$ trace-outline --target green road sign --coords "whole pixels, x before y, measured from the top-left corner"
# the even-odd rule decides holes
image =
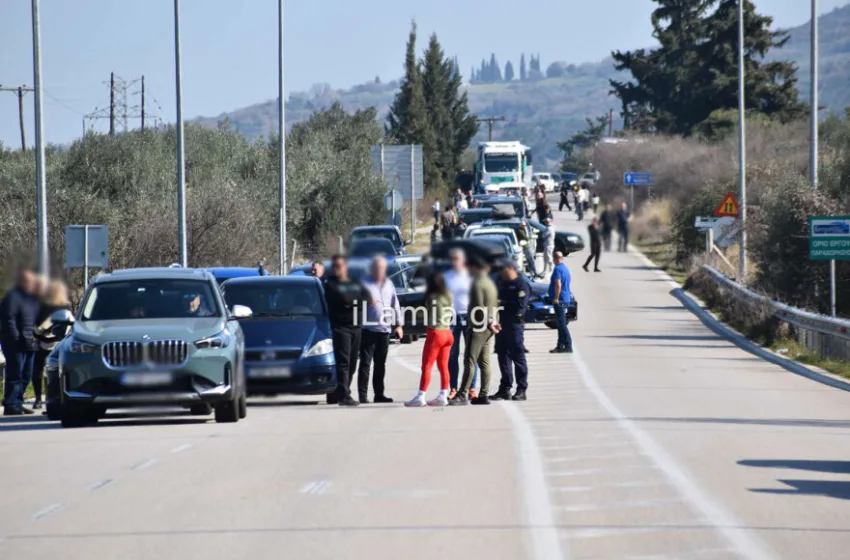
[[[850,260],[850,216],[816,216],[808,218],[809,228],[810,260]]]

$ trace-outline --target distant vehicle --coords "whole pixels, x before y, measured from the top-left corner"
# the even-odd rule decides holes
[[[63,427],[75,427],[94,422],[103,417],[108,409],[147,406],[171,406],[188,408],[195,415],[206,415],[214,410],[216,422],[236,422],[247,414],[244,362],[244,336],[237,320],[251,315],[251,309],[236,305],[228,311],[212,273],[206,270],[182,268],[145,268],[117,271],[96,276],[84,295],[70,336],[58,347],[58,372],[61,402],[59,414]]]
[[[371,258],[377,256],[382,256],[391,259],[395,258],[397,254],[396,249],[390,240],[383,238],[362,238],[352,242],[348,251],[349,256],[355,258]]]
[[[405,247],[411,242],[404,239],[399,228],[394,225],[374,225],[372,226],[359,226],[354,228],[351,232],[349,238],[349,243],[365,239],[380,238],[387,239],[392,243],[395,250],[395,254],[400,255],[404,254],[406,251]]]
[[[516,141],[510,142],[480,142],[476,152],[475,177],[476,192],[496,193],[524,187],[531,188],[532,184],[533,165],[531,148]]]
[[[600,175],[598,171],[588,172],[583,175],[579,183],[584,186],[593,186],[600,179]]]
[[[560,180],[561,184],[566,183],[570,184],[572,182],[579,182],[579,177],[577,173],[569,172],[562,172],[560,175]]]
[[[520,197],[498,196],[475,196],[479,201],[479,208],[492,208],[494,219],[504,219],[512,217],[524,218],[528,215],[525,201]]]
[[[554,192],[556,189],[556,183],[554,179],[550,173],[537,173],[532,176],[532,183],[535,185],[539,183],[543,185],[545,192]]]
[[[519,243],[514,229],[507,227],[489,226],[477,225],[468,228],[464,235],[464,238],[477,238],[481,237],[485,239],[498,240],[502,241],[505,245],[508,256],[516,262],[520,270],[524,269],[524,261],[523,250]]]
[[[239,320],[245,339],[245,363],[248,395],[302,394],[317,395],[329,394],[337,387],[337,377],[330,323],[321,282],[316,278],[300,276],[269,277],[239,278],[230,280],[223,285],[224,299],[229,306],[241,305],[252,309],[252,315]]]
[[[265,269],[263,264],[259,263],[257,267],[252,268],[248,267],[215,267],[205,269],[212,273],[217,283],[220,285],[224,282],[232,278],[251,277],[268,276],[269,272]]]
[[[560,184],[562,180],[561,177],[560,173],[552,173],[551,175],[553,180],[555,181],[556,187]]]
[[[825,235],[832,234],[845,235],[850,234],[850,225],[843,221],[835,221],[828,224],[813,224],[813,233],[819,235]]]

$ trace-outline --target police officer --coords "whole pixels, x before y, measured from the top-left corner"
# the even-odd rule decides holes
[[[524,322],[530,294],[530,287],[519,274],[514,261],[508,261],[503,264],[498,290],[499,304],[503,309],[500,315],[501,331],[497,334],[495,343],[501,375],[499,391],[491,396],[491,400],[507,400],[522,401],[526,400],[528,369],[525,353],[524,336]],[[514,369],[515,367],[517,389],[514,395],[509,394],[514,382]]]

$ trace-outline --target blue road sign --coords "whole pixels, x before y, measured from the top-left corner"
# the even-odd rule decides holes
[[[624,172],[623,179],[624,185],[630,186],[631,185],[649,185],[653,184],[653,176],[651,173],[641,172]]]

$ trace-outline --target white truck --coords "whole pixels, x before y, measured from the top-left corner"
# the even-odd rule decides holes
[[[483,194],[505,193],[525,187],[530,189],[533,185],[532,181],[533,169],[531,148],[517,141],[509,142],[480,142],[476,154],[475,177],[474,185],[477,192]]]

